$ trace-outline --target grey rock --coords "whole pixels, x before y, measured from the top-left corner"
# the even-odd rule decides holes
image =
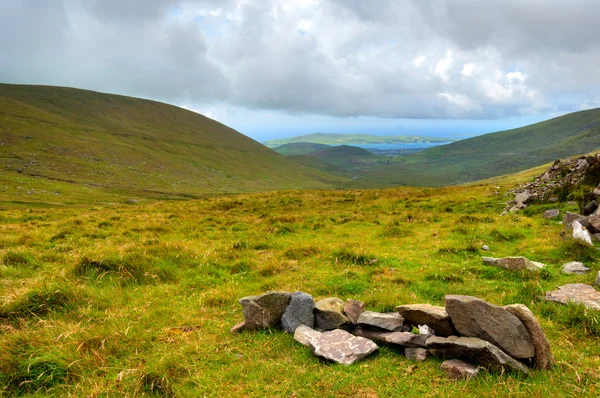
[[[444,307],[430,305],[428,304],[411,304],[409,305],[403,305],[396,307],[396,311],[409,323],[416,326],[421,325],[427,325],[435,330],[435,334],[444,337],[452,335],[454,331],[450,318]]]
[[[446,360],[441,364],[440,368],[451,378],[457,380],[469,380],[477,376],[478,372],[479,374],[480,367],[464,361],[456,359],[452,359],[450,360]]]
[[[543,215],[544,218],[548,219],[552,219],[558,217],[560,213],[559,209],[549,209],[551,210],[546,210]]]
[[[493,305],[475,297],[458,295],[447,295],[445,299],[446,309],[457,331],[462,335],[468,337],[476,337],[487,341],[499,347],[514,358],[524,359],[534,357],[534,347],[529,334],[522,323],[517,317],[501,307]]]
[[[317,338],[321,333],[305,325],[300,325],[295,329],[294,336],[294,340],[305,346],[310,346],[310,341]]]
[[[515,213],[527,207],[527,205],[519,202],[514,206],[510,208],[509,212],[511,213]]]
[[[594,201],[589,202],[584,208],[584,216],[587,216],[592,214],[598,209],[598,205],[596,201],[592,200]]]
[[[291,299],[291,294],[287,292],[268,292],[262,295],[245,297],[238,300],[242,307],[246,329],[250,330],[254,330],[278,326],[280,325],[280,320]]]
[[[536,317],[528,307],[522,304],[511,304],[503,307],[508,311],[517,317],[522,322],[530,337],[534,346],[535,355],[534,358],[534,366],[539,369],[550,369],[555,363],[554,357],[551,351],[549,342]]]
[[[345,304],[344,308],[344,312],[353,324],[356,325],[358,321],[359,316],[364,310],[364,303],[358,300],[348,299]]]
[[[235,325],[230,329],[230,333],[234,334],[238,334],[244,332],[242,331],[246,330],[246,326],[244,321],[242,321]]]
[[[343,329],[348,330],[352,329],[353,325],[349,318],[344,314],[344,302],[338,298],[326,298],[315,303],[315,327],[320,330],[327,331],[337,329]]]
[[[491,250],[490,249],[488,245],[482,245],[482,250],[487,251]]]
[[[419,362],[425,361],[427,359],[428,353],[427,349],[423,348],[416,348],[409,347],[405,348],[405,356],[410,360],[416,361]]]
[[[587,226],[588,230],[592,233],[599,233],[600,231],[600,214],[592,214],[594,215],[590,215],[587,219]]]
[[[600,271],[599,271],[596,277],[593,285],[596,286],[600,286]]]
[[[363,311],[359,316],[357,324],[363,328],[367,327],[371,327],[381,329],[392,332],[399,331],[403,328],[404,318],[400,314],[396,313],[381,313],[370,311]]]
[[[293,334],[297,327],[301,325],[305,325],[311,328],[314,326],[314,301],[312,296],[303,292],[296,292],[292,295],[290,303],[284,312],[281,318],[281,327],[288,333]]]
[[[431,336],[436,334],[434,329],[429,326],[425,324],[426,325],[420,325],[418,326],[419,334],[422,335],[427,336]]]
[[[520,372],[525,374],[529,374],[529,369],[523,364],[506,354],[499,348],[487,341],[473,337],[463,337],[451,336],[447,338],[432,336],[427,341],[427,347],[431,355],[444,358],[461,359],[475,363],[493,371],[499,372],[510,371]]]
[[[519,193],[515,196],[515,202],[518,203],[527,203],[530,199],[530,193],[527,191]]]
[[[574,213],[567,211],[564,217],[563,218],[563,224],[567,226],[569,226],[571,225],[573,221],[583,218],[580,214]]]
[[[332,331],[324,332],[315,338],[309,341],[309,345],[314,354],[318,356],[341,364],[350,365],[378,350],[378,346],[371,340],[361,337],[354,336],[343,330],[337,329]]]
[[[430,335],[420,335],[407,332],[385,332],[368,329],[357,328],[352,333],[357,336],[364,337],[379,343],[402,346],[403,347],[423,348],[426,346],[426,342]]]
[[[581,303],[590,309],[600,310],[600,292],[596,291],[592,286],[580,283],[570,284],[558,287],[558,290],[547,292],[545,297],[547,300],[563,304],[567,304],[569,302]]]
[[[590,268],[584,266],[584,264],[580,262],[576,261],[572,261],[572,262],[565,263],[562,267],[562,272],[566,274],[584,274],[589,272]]]
[[[542,263],[531,261],[524,257],[508,257],[502,258],[482,257],[482,260],[485,264],[499,267],[511,270],[520,270],[525,269],[533,271],[537,271],[545,267],[546,265]]]
[[[584,227],[577,221],[573,221],[571,225],[573,228],[572,235],[575,241],[583,245],[593,247],[592,238],[588,230]]]

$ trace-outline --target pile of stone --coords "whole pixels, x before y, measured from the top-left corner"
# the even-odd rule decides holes
[[[553,164],[546,172],[539,176],[532,182],[524,184],[508,192],[515,195],[513,200],[508,202],[504,213],[517,211],[526,207],[529,202],[558,201],[557,193],[566,189],[571,190],[581,184],[589,175],[597,175],[600,171],[600,153],[593,156],[583,156],[562,161],[557,159]],[[600,186],[589,195],[600,197]]]
[[[493,371],[529,374],[530,368],[548,369],[555,363],[547,338],[533,313],[525,305],[517,304],[500,307],[471,296],[449,295],[445,296],[445,307],[422,304],[399,305],[394,313],[382,313],[365,310],[362,302],[350,299],[345,302],[337,298],[326,298],[315,302],[308,293],[268,292],[262,295],[246,297],[239,299],[245,320],[231,328],[232,333],[270,328],[280,328],[293,335],[295,340],[311,349],[315,355],[338,363],[349,365],[376,352],[379,344],[391,345],[402,350],[410,360],[424,361],[429,355],[447,359],[441,367],[452,377],[471,378],[482,368]]]

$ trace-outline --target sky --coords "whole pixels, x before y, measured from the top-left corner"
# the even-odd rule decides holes
[[[600,0],[156,0],[4,0],[0,2],[0,82],[67,86],[158,100],[193,110],[226,124],[258,141],[317,132],[413,135],[460,138],[522,126],[578,110],[600,107]]]

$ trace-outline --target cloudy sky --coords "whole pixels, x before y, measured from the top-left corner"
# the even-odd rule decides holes
[[[191,109],[229,125],[257,140],[316,132],[358,132],[380,134],[420,134],[461,137],[524,125],[568,112],[600,106],[600,0],[158,0],[4,0],[0,2],[0,82],[60,85],[155,99]]]

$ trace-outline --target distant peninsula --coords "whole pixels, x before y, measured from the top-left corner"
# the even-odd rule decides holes
[[[300,142],[330,145],[348,145],[379,144],[425,143],[447,143],[455,141],[447,138],[436,138],[424,136],[382,136],[366,134],[346,134],[324,133],[315,133],[311,134],[266,141],[262,143],[267,147],[274,148],[287,144]]]

